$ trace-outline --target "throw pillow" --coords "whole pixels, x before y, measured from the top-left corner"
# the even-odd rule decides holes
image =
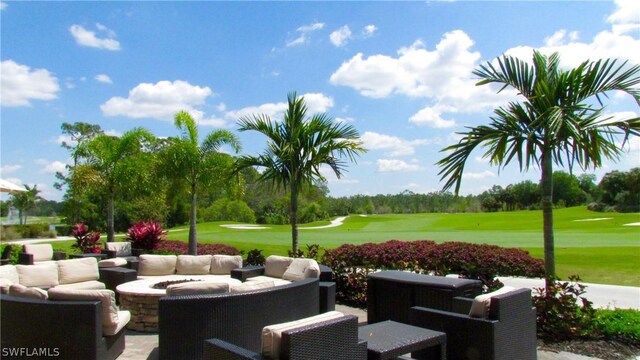
[[[491,303],[491,298],[494,296],[507,293],[516,289],[508,286],[504,286],[504,287],[493,292],[480,295],[476,296],[474,300],[470,309],[469,316],[472,317],[483,318],[487,318],[488,316]]]
[[[293,258],[274,255],[272,255],[266,258],[265,265],[265,270],[264,275],[272,277],[281,278],[293,260]]]
[[[15,265],[19,276],[19,283],[28,287],[34,287],[49,288],[59,284],[58,271],[57,263],[53,262],[47,263],[32,265]]]

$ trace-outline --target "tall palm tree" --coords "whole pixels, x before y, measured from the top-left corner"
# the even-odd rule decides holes
[[[10,203],[18,210],[19,222],[22,225],[27,223],[27,212],[35,208],[39,201],[44,200],[38,195],[41,191],[37,189],[37,184],[30,188],[28,185],[24,185],[26,191],[18,192],[12,192],[10,195],[11,198]]]
[[[282,121],[274,121],[266,114],[255,114],[241,117],[238,121],[240,131],[258,131],[269,138],[266,150],[258,156],[242,156],[237,160],[236,171],[255,166],[265,168],[257,180],[268,181],[290,192],[290,219],[292,230],[292,249],[294,254],[298,254],[298,228],[297,224],[298,194],[304,184],[311,184],[315,179],[325,180],[320,171],[320,165],[327,164],[339,179],[345,169],[345,161],[340,158],[346,156],[351,161],[355,161],[355,157],[366,150],[362,148],[357,130],[349,125],[336,123],[326,114],[316,114],[307,120],[307,107],[303,97],[298,98],[295,92],[288,94],[288,108]]]
[[[492,164],[504,167],[515,159],[519,164],[521,172],[535,166],[541,169],[541,185],[546,283],[547,287],[551,285],[555,276],[554,234],[553,229],[553,191],[552,174],[554,165],[573,167],[576,163],[583,169],[601,167],[603,158],[617,160],[623,149],[617,142],[621,137],[623,144],[632,136],[640,136],[640,118],[616,119],[605,115],[602,97],[613,91],[622,91],[631,95],[640,106],[640,65],[630,66],[626,61],[620,64],[615,60],[585,61],[576,68],[564,70],[559,67],[560,58],[557,52],[547,57],[536,51],[533,55],[533,65],[511,56],[502,56],[495,67],[490,61],[475,70],[474,74],[481,78],[477,85],[496,83],[502,85],[500,91],[508,87],[515,88],[524,99],[520,102],[512,102],[507,106],[496,109],[489,125],[469,127],[469,131],[461,132],[462,140],[442,150],[450,153],[438,162],[445,190],[454,186],[458,194],[465,164],[471,153],[479,144],[487,149],[483,156],[489,158]]]
[[[145,129],[135,128],[119,137],[102,134],[96,136],[90,140],[80,144],[76,150],[79,155],[87,159],[86,164],[78,165],[74,174],[78,176],[73,181],[80,183],[88,183],[97,184],[104,192],[107,197],[107,242],[114,242],[114,207],[116,193],[130,185],[133,175],[136,170],[132,161],[134,156],[141,152],[144,142],[153,140],[153,135]]]
[[[179,178],[187,184],[190,200],[189,246],[188,251],[191,255],[197,255],[197,232],[196,228],[197,212],[197,187],[208,180],[213,173],[222,171],[219,161],[221,155],[220,148],[224,145],[230,145],[236,152],[240,151],[241,146],[237,137],[228,130],[216,130],[208,134],[200,145],[199,141],[198,128],[193,118],[186,111],[180,111],[175,116],[174,124],[182,133],[180,137],[171,139],[170,145],[166,149],[165,158],[167,162],[167,171]]]

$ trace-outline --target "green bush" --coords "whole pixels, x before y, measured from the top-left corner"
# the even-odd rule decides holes
[[[606,309],[596,310],[593,327],[598,333],[606,337],[619,339],[628,343],[637,344],[640,342],[640,311],[628,309],[618,309],[610,310]]]
[[[201,219],[206,222],[211,221],[232,221],[250,223],[255,223],[256,221],[255,215],[253,211],[245,202],[238,200],[231,201],[223,198],[215,201],[211,206],[201,211]]]
[[[247,254],[247,258],[246,259],[247,265],[257,265],[261,266],[265,264],[265,257],[262,253],[262,250],[256,249],[252,249],[254,250],[250,250]]]
[[[36,223],[38,224],[15,225],[2,225],[3,232],[3,236],[2,238],[7,240],[12,238],[15,239],[17,238],[30,239],[50,237],[52,233],[49,230],[49,224],[43,223]],[[6,233],[7,237],[4,236]]]

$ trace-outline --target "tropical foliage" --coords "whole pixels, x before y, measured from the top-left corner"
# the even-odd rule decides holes
[[[37,184],[32,187],[27,185],[23,185],[26,191],[18,192],[12,192],[10,195],[10,204],[18,210],[19,224],[23,225],[27,223],[27,212],[32,209],[36,208],[37,204],[43,199],[39,196],[40,190],[37,189]]]
[[[79,223],[74,225],[71,231],[71,235],[76,239],[76,243],[72,245],[72,247],[79,250],[83,253],[101,253],[100,233],[93,231],[89,231],[87,226],[83,223]]]
[[[160,242],[166,239],[167,232],[163,229],[162,225],[154,221],[142,221],[134,224],[128,229],[125,240],[131,242],[131,247],[135,249],[141,249],[150,252],[154,250]]]

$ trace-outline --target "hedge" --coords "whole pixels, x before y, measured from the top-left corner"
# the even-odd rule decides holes
[[[153,252],[157,254],[171,254],[180,255],[188,253],[188,244],[185,242],[174,240],[165,240],[159,242]],[[238,255],[241,253],[235,248],[227,245],[219,244],[198,244],[197,251],[197,255],[213,255],[217,254],[228,255]]]

